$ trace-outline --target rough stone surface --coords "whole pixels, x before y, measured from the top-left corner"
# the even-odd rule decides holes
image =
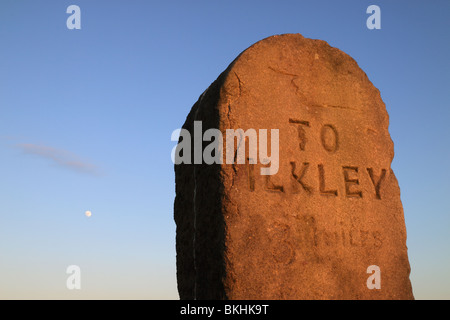
[[[176,189],[174,216],[177,227],[176,239],[178,288],[181,299],[413,299],[406,243],[406,232],[399,187],[391,167],[393,144],[388,131],[389,118],[379,92],[351,57],[323,41],[307,39],[298,34],[287,34],[267,38],[255,44],[240,54],[195,103],[183,127],[193,133],[193,120],[203,120],[203,131],[217,127],[225,134],[226,129],[279,129],[279,172],[272,176],[259,175],[260,164],[187,164],[175,165]],[[380,266],[381,274],[381,289],[367,289],[367,268],[372,265]]]

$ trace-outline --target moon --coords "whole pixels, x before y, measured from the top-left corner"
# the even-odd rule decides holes
[[[92,214],[91,211],[86,211],[85,213],[86,217],[91,217]]]

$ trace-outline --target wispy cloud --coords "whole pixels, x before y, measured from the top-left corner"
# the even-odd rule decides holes
[[[28,144],[17,144],[14,146],[20,149],[27,154],[37,155],[43,158],[49,159],[54,163],[62,167],[79,172],[99,176],[100,172],[99,168],[95,165],[88,162],[82,159],[76,155],[68,151],[47,146],[42,145]]]

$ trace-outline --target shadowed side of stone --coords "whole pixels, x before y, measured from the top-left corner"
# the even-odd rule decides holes
[[[175,164],[176,194],[174,213],[177,230],[177,277],[180,299],[413,299],[409,275],[410,271],[406,245],[406,231],[398,183],[392,170],[393,146],[388,130],[389,118],[379,92],[352,58],[323,41],[307,39],[299,35],[288,34],[270,37],[255,44],[239,55],[235,60],[203,94],[192,108],[183,127],[194,137],[194,121],[201,121],[203,133],[212,128],[218,128],[225,138],[227,129],[279,131],[279,161],[276,175],[261,175],[262,165],[259,153],[256,163],[250,163],[248,149],[245,164]],[[369,284],[373,265],[378,268],[381,281],[374,287]],[[239,148],[248,148],[249,137],[232,151],[236,155]],[[195,159],[193,138],[191,144],[191,160]],[[203,150],[210,142],[203,141]]]
[[[209,165],[205,164],[194,164],[194,121],[202,121],[202,135],[205,130],[219,127],[219,116],[217,112],[217,106],[220,88],[225,72],[201,96],[198,101],[192,108],[182,128],[187,130],[191,136],[191,164],[175,165],[176,189],[176,197],[174,207],[174,216],[177,227],[176,240],[177,262],[177,277],[179,294],[181,299],[222,299],[226,298],[223,286],[224,271],[224,239],[225,235],[222,208],[223,185],[220,175],[220,164]]]

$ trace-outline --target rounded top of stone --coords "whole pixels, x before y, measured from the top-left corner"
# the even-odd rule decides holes
[[[251,62],[256,63],[264,63],[273,67],[282,64],[288,64],[289,67],[294,67],[292,71],[296,69],[294,65],[296,63],[311,64],[315,62],[319,62],[323,64],[331,71],[335,73],[352,74],[359,77],[363,80],[367,81],[368,77],[361,69],[353,58],[344,52],[337,48],[333,47],[323,40],[307,38],[298,33],[296,34],[282,34],[270,36],[259,41],[249,47],[238,56],[229,67],[234,67],[236,63],[241,61],[247,63]],[[287,74],[290,71],[286,70]]]
[[[358,65],[354,59],[342,51],[329,45],[326,41],[306,38],[300,34],[282,34],[268,37],[257,42],[242,52],[229,66],[222,76],[224,86],[229,88],[234,87],[242,91],[244,87],[263,92],[272,89],[278,75],[284,75],[296,89],[296,94],[304,105],[330,106],[342,109],[352,109],[363,111],[377,109],[376,105],[382,105],[381,109],[385,109],[378,89],[374,87],[363,70]],[[236,77],[238,77],[240,86],[236,86]],[[232,95],[237,95],[235,91]]]

